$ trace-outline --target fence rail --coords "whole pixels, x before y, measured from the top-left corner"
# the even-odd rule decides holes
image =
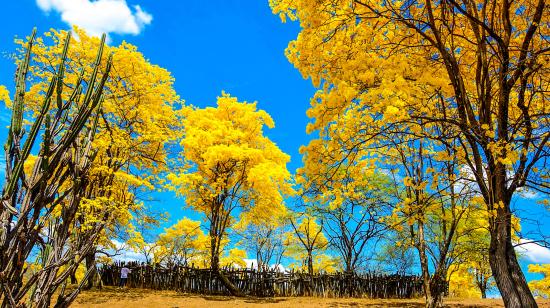
[[[415,298],[423,295],[422,280],[419,276],[388,275],[369,273],[358,275],[350,275],[342,273],[330,273],[309,275],[303,272],[279,272],[274,270],[260,271],[253,269],[238,269],[224,268],[222,273],[246,295],[261,297],[317,296],[322,297],[357,297],[380,298]],[[216,273],[209,269],[204,269],[182,266],[176,266],[168,268],[135,263],[130,263],[125,265],[132,270],[128,280],[127,286],[160,290],[173,290],[188,293],[229,295],[229,291],[218,277]],[[123,264],[118,263],[111,265],[105,265],[98,269],[103,285],[119,285],[120,270]]]

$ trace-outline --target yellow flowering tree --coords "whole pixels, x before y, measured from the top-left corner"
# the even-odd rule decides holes
[[[324,268],[333,269],[333,263],[329,262],[330,258],[323,254],[326,250],[329,243],[323,232],[323,226],[318,224],[315,217],[308,215],[304,215],[299,222],[296,218],[289,218],[292,227],[292,231],[287,232],[285,244],[288,248],[285,254],[295,260],[300,264],[299,268],[303,270],[305,269],[310,276]],[[330,266],[327,262],[331,263]]]
[[[256,217],[260,216],[269,217],[284,210],[284,197],[292,193],[291,177],[286,167],[289,157],[278,148],[276,144],[263,135],[264,126],[271,128],[274,124],[273,120],[264,110],[258,110],[255,103],[240,102],[234,97],[224,93],[217,99],[217,106],[204,108],[184,107],[183,136],[180,144],[182,148],[180,170],[168,176],[178,194],[184,197],[187,205],[205,215],[208,225],[210,241],[210,267],[218,272],[220,277],[235,295],[240,293],[219,271],[223,242],[227,237],[228,231],[235,223],[239,215],[254,212]]]
[[[529,285],[535,295],[535,296],[539,296],[545,298],[550,298],[550,264],[530,264],[528,267],[529,272],[541,274],[543,277],[542,279],[530,281]]]
[[[288,44],[287,56],[306,78],[310,78],[319,90],[311,102],[312,106],[308,113],[315,120],[309,126],[309,131],[318,130],[322,139],[333,126],[348,128],[344,146],[355,144],[368,146],[370,140],[376,139],[379,132],[392,132],[394,123],[421,123],[425,125],[440,123],[452,129],[445,139],[457,139],[465,163],[472,172],[474,182],[483,198],[488,212],[494,212],[487,225],[491,235],[490,262],[495,279],[507,307],[537,307],[517,260],[511,239],[512,229],[510,203],[515,193],[522,187],[531,187],[548,194],[549,169],[543,164],[548,155],[548,143],[550,139],[547,89],[549,82],[548,18],[550,13],[544,0],[511,2],[493,1],[484,2],[373,0],[269,0],[273,11],[284,19],[298,20],[302,29],[297,39]],[[422,138],[431,139],[431,135],[419,134]]]
[[[176,110],[179,100],[172,87],[173,79],[167,71],[151,63],[133,46],[124,42],[118,47],[107,46],[98,38],[89,36],[82,30],[75,28],[79,40],[68,36],[68,32],[52,30],[33,41],[33,61],[24,77],[33,81],[29,88],[21,87],[25,80],[18,82],[17,98],[23,97],[29,116],[37,119],[38,125],[44,124],[44,141],[47,146],[54,140],[60,140],[63,133],[68,132],[63,142],[71,141],[70,148],[57,147],[55,151],[65,150],[49,163],[60,183],[51,182],[55,189],[49,191],[62,198],[48,200],[46,210],[34,218],[43,244],[37,247],[45,257],[42,264],[45,273],[40,278],[47,282],[64,283],[68,276],[74,277],[82,258],[86,259],[87,271],[85,277],[90,283],[95,273],[95,256],[97,251],[105,251],[114,245],[110,240],[123,235],[131,237],[137,235],[134,222],[137,217],[143,218],[145,204],[138,196],[163,184],[155,179],[166,170],[166,146],[178,136],[178,114]],[[44,150],[37,155],[26,157],[25,172],[33,177],[39,176],[38,170],[44,168]],[[65,267],[62,275],[58,273],[57,261],[49,251],[62,252],[77,251],[77,257],[71,258],[71,265]],[[17,40],[22,47],[16,61],[20,66],[27,61],[26,51],[27,41]],[[4,87],[0,92],[8,106],[13,106],[15,115],[20,113],[17,100],[10,101]],[[71,302],[79,289],[75,292],[60,295],[60,300]],[[86,124],[79,135],[75,121]],[[93,113],[87,110],[90,100],[94,103]],[[91,115],[94,119],[89,124],[82,121]],[[38,284],[35,289],[41,290],[49,286]],[[148,217],[145,221],[152,221],[155,217]],[[57,276],[61,278],[54,280],[49,278]]]
[[[169,266],[174,265],[183,265],[187,266],[193,264],[202,264],[201,260],[206,258],[207,250],[205,245],[207,236],[201,229],[201,225],[199,221],[194,221],[188,218],[184,218],[179,220],[173,225],[165,229],[164,233],[160,234],[156,243],[154,252],[155,258],[155,263],[161,263]]]
[[[248,215],[243,215],[233,230],[239,237],[238,247],[242,247],[251,252],[256,261],[253,266],[260,270],[266,270],[272,267],[277,268],[281,263],[283,255],[286,250],[285,239],[285,233],[289,226],[287,218],[288,214],[286,210],[275,213],[275,216],[267,217],[261,213],[248,213]]]
[[[247,258],[247,256],[246,251],[242,249],[238,248],[234,248],[230,249],[228,253],[224,256],[220,258],[220,265],[223,267],[242,268],[246,268],[246,262],[243,260]]]
[[[449,286],[449,297],[458,298],[480,298],[482,294],[479,289],[475,282],[475,277],[466,264],[458,264],[452,265],[449,271],[452,274],[448,276]]]
[[[157,176],[166,170],[166,146],[178,138],[179,122],[177,108],[180,102],[173,88],[173,78],[168,71],[149,62],[133,45],[124,42],[117,46],[105,46],[104,58],[107,54],[112,56],[112,72],[105,84],[97,126],[97,132],[92,146],[94,151],[93,161],[89,171],[89,175],[79,191],[81,201],[76,214],[77,219],[72,231],[81,239],[99,236],[95,241],[96,248],[86,256],[86,263],[89,268],[95,267],[95,256],[97,251],[105,251],[113,245],[109,242],[123,233],[130,236],[135,233],[135,226],[133,222],[139,213],[145,213],[145,203],[137,197],[144,191],[150,191],[164,184]],[[68,32],[52,30],[37,39],[34,49],[36,63],[30,68],[29,73],[35,82],[25,94],[31,108],[37,110],[47,88],[47,82],[56,72],[53,60],[59,57],[63,49],[59,43]],[[98,38],[89,36],[81,29],[73,28],[79,40],[73,39],[67,53],[67,65],[65,69],[65,87],[78,89],[80,80],[89,78],[94,72],[95,67],[87,64],[94,60],[94,52],[101,42]],[[69,94],[62,93],[60,99],[70,99]],[[97,67],[98,72],[106,69],[104,64]],[[65,187],[68,191],[74,183],[69,183]],[[55,110],[59,106],[52,104],[50,109]],[[84,97],[87,93],[76,94]]]
[[[461,172],[465,164],[458,140],[447,137],[457,134],[452,128],[440,123],[410,122],[406,124],[377,121],[359,121],[359,117],[371,117],[363,110],[358,110],[359,115],[347,114],[337,118],[337,123],[332,123],[320,131],[320,136],[303,148],[305,165],[303,171],[307,176],[306,187],[320,193],[320,201],[328,203],[327,218],[337,217],[337,223],[327,223],[325,229],[339,228],[334,238],[343,240],[345,265],[354,263],[353,250],[360,246],[354,244],[353,249],[345,249],[349,244],[349,230],[342,228],[353,212],[354,205],[362,210],[357,209],[356,218],[361,218],[362,228],[358,229],[356,224],[350,223],[363,236],[354,241],[365,245],[365,240],[388,228],[400,233],[406,243],[417,251],[424,284],[425,296],[429,307],[441,305],[444,292],[444,282],[447,276],[448,264],[452,258],[460,223],[466,218],[469,209],[468,200],[476,192]]]
[[[17,63],[15,95],[13,101],[9,100],[4,87],[2,97],[12,108],[11,121],[5,146],[6,156],[5,173],[6,177],[0,201],[0,270],[2,274],[0,295],[3,306],[17,306],[46,307],[50,305],[54,292],[67,284],[69,276],[74,276],[85,255],[91,251],[98,234],[94,233],[88,238],[80,239],[73,231],[73,226],[79,222],[76,216],[95,153],[92,147],[97,130],[104,88],[112,67],[112,57],[108,56],[106,62],[102,62],[105,36],[98,43],[95,58],[92,62],[93,73],[85,79],[81,79],[76,88],[67,87],[65,80],[71,36],[67,33],[60,48],[61,52],[58,57],[51,59],[57,69],[46,81],[49,85],[39,104],[35,106],[26,95],[29,74],[35,66],[32,47],[36,41],[36,29],[22,49],[24,56]],[[82,283],[70,291],[63,287],[57,295],[56,305],[67,306],[75,299],[82,287]],[[41,143],[36,141],[40,131],[42,135]],[[31,155],[32,150],[38,150],[36,155]],[[85,278],[92,273],[88,269]],[[98,71],[103,63],[103,72]],[[36,112],[31,113],[33,106]]]

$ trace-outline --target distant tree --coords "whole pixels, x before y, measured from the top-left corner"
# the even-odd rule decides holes
[[[399,174],[393,174],[395,191],[394,196],[398,201],[391,216],[387,217],[386,221],[397,232],[401,232],[403,239],[403,248],[414,247],[418,255],[424,283],[425,294],[428,307],[441,307],[444,293],[444,284],[447,279],[450,266],[456,261],[456,256],[460,249],[459,238],[470,231],[470,227],[465,227],[464,222],[470,220],[473,208],[470,202],[475,193],[464,181],[460,171],[461,163],[455,145],[446,143],[436,144],[409,137],[404,133],[402,139],[398,139],[394,134],[394,143],[387,153],[387,160],[395,162],[391,170],[404,170]]]
[[[155,262],[170,266],[175,265],[182,265],[189,266],[193,263],[200,264],[202,259],[206,257],[207,248],[205,244],[207,237],[201,230],[201,225],[199,221],[194,221],[188,218],[184,218],[179,220],[173,225],[165,229],[163,233],[158,236],[158,239],[154,246]]]
[[[550,264],[530,264],[528,268],[530,273],[535,273],[542,274],[543,278],[538,280],[534,280],[529,283],[532,290],[535,296],[539,296],[545,298],[550,298]]]
[[[395,235],[391,236],[385,236],[382,248],[378,250],[374,257],[374,268],[387,273],[396,273],[402,275],[412,275],[416,264],[416,260],[413,249],[404,245],[404,239]]]
[[[285,245],[288,247],[286,253],[286,255],[296,260],[301,261],[301,268],[306,270],[311,277],[316,272],[315,265],[320,265],[319,269],[325,267],[326,265],[318,261],[328,261],[327,257],[323,255],[329,243],[323,232],[323,226],[317,223],[317,218],[307,214],[301,216],[289,217],[289,221],[292,228],[286,235]]]
[[[240,237],[239,246],[243,247],[248,251],[252,252],[256,259],[256,265],[259,270],[269,269],[271,265],[276,268],[281,264],[283,255],[287,248],[285,244],[285,234],[289,226],[284,216],[285,213],[280,213],[283,215],[272,217],[266,220],[264,219],[242,219],[238,224],[244,223],[246,226],[243,231],[237,231]]]
[[[320,174],[315,172],[323,169],[308,165],[312,163],[306,159],[307,166],[302,170],[312,172],[308,174],[301,174],[301,180],[307,192],[307,198],[311,204],[307,209],[317,218],[322,219],[323,223],[324,234],[328,239],[330,248],[334,249],[343,263],[343,269],[345,273],[352,275],[368,260],[366,254],[370,243],[381,236],[388,229],[387,225],[383,222],[383,218],[391,213],[392,206],[390,198],[391,181],[386,175],[373,173],[362,177],[354,176],[358,168],[364,168],[360,166],[343,165],[336,173]]]
[[[486,212],[483,210],[484,204],[481,198],[478,196],[471,199],[471,203],[470,212],[467,220],[463,221],[459,227],[461,233],[457,239],[456,249],[453,262],[449,270],[449,280],[451,284],[457,279],[462,281],[462,284],[455,284],[457,291],[461,293],[469,293],[470,296],[479,294],[480,298],[486,298],[489,290],[495,286],[489,261],[490,234],[486,228],[487,222]],[[519,219],[513,218],[513,229],[519,231]],[[466,285],[475,287],[475,292],[470,291]]]
[[[159,227],[161,222],[165,222],[167,219],[167,213],[153,211],[151,208],[145,208],[141,211],[134,214],[135,228],[134,233],[126,235],[125,239],[135,251],[142,254],[145,260],[145,263],[150,263],[153,261],[154,253],[157,248],[158,235],[155,229]]]

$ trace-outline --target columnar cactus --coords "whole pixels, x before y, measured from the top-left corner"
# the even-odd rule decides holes
[[[0,214],[0,296],[3,300],[2,307],[21,306],[24,298],[30,298],[29,306],[48,307],[53,293],[63,281],[59,279],[61,265],[78,266],[78,262],[73,262],[78,254],[85,254],[92,245],[84,243],[78,247],[82,250],[67,254],[61,236],[68,236],[69,224],[73,222],[75,209],[79,205],[78,190],[78,181],[84,181],[94,156],[92,144],[97,126],[105,84],[108,78],[112,63],[112,56],[108,57],[106,64],[102,67],[102,59],[105,39],[103,35],[90,78],[85,82],[83,71],[74,88],[70,89],[64,86],[65,69],[71,37],[70,33],[65,37],[62,53],[56,70],[43,97],[43,101],[38,111],[33,114],[32,124],[27,135],[23,127],[23,119],[26,109],[25,93],[29,68],[32,64],[32,47],[37,33],[34,29],[27,45],[25,57],[19,63],[16,75],[16,87],[11,122],[5,147],[6,155],[6,181],[1,195]],[[66,203],[73,206],[70,210],[65,209],[59,218],[58,229],[49,231],[48,237],[60,239],[49,243],[44,243],[43,229],[55,206]],[[23,276],[27,270],[23,267],[33,249],[43,250],[40,269],[23,280]],[[39,149],[32,173],[28,175],[23,171],[32,149]],[[70,301],[60,300],[57,306],[66,306]],[[42,131],[42,140],[38,145],[37,140],[38,133]],[[61,188],[68,183],[74,187],[68,189]],[[27,295],[32,289],[32,296]]]

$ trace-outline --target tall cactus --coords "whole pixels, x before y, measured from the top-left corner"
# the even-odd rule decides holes
[[[63,240],[69,236],[69,225],[74,222],[76,209],[80,203],[78,182],[85,180],[93,159],[92,144],[97,127],[103,93],[112,66],[112,58],[110,54],[102,71],[105,35],[102,36],[91,76],[84,82],[84,68],[80,77],[73,89],[64,97],[65,88],[64,84],[65,70],[71,38],[70,31],[66,36],[55,74],[51,78],[40,107],[34,116],[28,135],[23,128],[23,119],[27,106],[25,96],[28,72],[32,64],[32,48],[36,35],[35,28],[27,44],[25,55],[19,64],[16,75],[16,87],[11,121],[7,141],[5,145],[6,157],[6,181],[1,195],[0,212],[0,297],[3,301],[2,307],[18,305],[32,291],[30,306],[48,307],[54,290],[60,285],[59,270],[63,265],[78,266],[79,262],[74,262],[78,253],[87,252],[92,245],[84,242],[79,248],[83,251],[67,254]],[[51,212],[53,207],[61,203],[65,204],[63,213],[50,236],[57,240],[43,244],[41,231]],[[23,263],[27,261],[31,252],[38,248],[44,251],[41,261],[42,269],[23,280],[24,268]],[[39,151],[32,174],[25,174],[24,167],[32,149],[36,149],[39,144]],[[64,191],[61,190],[64,183],[73,183],[73,188]],[[38,132],[42,132],[42,141],[37,145]],[[77,159],[75,152],[87,153]],[[61,306],[66,305],[69,301],[60,301]]]
[[[13,152],[15,145],[13,140],[20,140],[21,138],[25,91],[26,87],[26,77],[28,72],[32,46],[36,35],[36,28],[34,28],[27,46],[27,50],[24,58],[18,67],[16,77],[16,90],[14,99],[13,112],[6,145],[5,148],[6,151]],[[2,194],[2,206],[13,214],[17,214],[17,210],[6,200],[11,197],[15,188],[19,176],[16,171],[14,174],[9,174],[9,178],[7,180],[7,185]],[[15,170],[21,169],[23,168],[17,166]],[[34,136],[35,137],[38,132],[36,129]],[[19,159],[19,161],[24,161],[24,157],[23,159]]]

